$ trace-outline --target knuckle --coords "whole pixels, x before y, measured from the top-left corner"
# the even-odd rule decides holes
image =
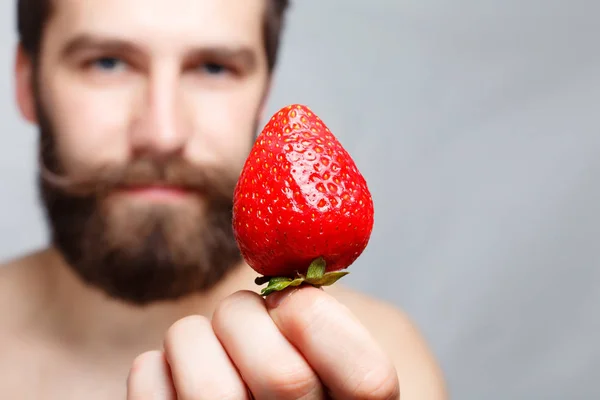
[[[152,350],[140,354],[133,359],[127,380],[127,386],[130,387],[140,374],[142,374],[144,370],[148,368],[152,368],[156,364],[164,362],[164,355],[162,351],[156,350]]]
[[[290,302],[290,306],[283,315],[284,329],[287,331],[301,343],[307,342],[313,339],[324,327],[328,326],[332,313],[330,302],[328,298],[316,296],[312,298],[308,297],[300,298],[299,295],[296,303]]]
[[[239,306],[241,302],[249,301],[249,299],[253,299],[251,294],[241,291],[233,294],[221,300],[215,309],[212,316],[212,323],[215,329],[224,328],[232,322],[236,320],[236,314],[240,308]]]
[[[229,400],[238,400],[247,398],[246,393],[234,387],[207,388],[203,385],[202,387],[190,385],[186,385],[177,388],[178,399],[192,400],[210,398],[210,399]]]
[[[286,365],[278,365],[277,368],[273,368],[265,372],[265,385],[270,393],[274,394],[276,398],[317,398],[321,388],[320,382],[317,376],[308,366],[289,363]]]
[[[150,350],[152,351],[147,351],[136,356],[132,363],[132,370],[136,371],[154,363],[158,362],[162,362],[164,357],[162,351],[158,350]]]
[[[354,396],[357,398],[375,400],[395,400],[399,399],[400,390],[399,387],[399,380],[394,368],[387,368],[380,370],[374,370],[366,374],[359,380],[357,385],[354,390]]]
[[[217,319],[221,319],[225,317],[231,313],[235,309],[235,305],[240,301],[240,297],[237,293],[227,297],[220,301],[216,307],[213,314],[213,320]]]
[[[196,315],[192,315],[183,318],[175,322],[166,332],[164,341],[165,348],[170,350],[177,346],[178,342],[184,338],[189,337],[193,337],[195,333],[203,331],[210,328],[210,323],[208,319],[202,316]]]
[[[212,324],[214,328],[216,333],[220,332],[226,328],[230,323],[235,319],[231,317],[231,312],[233,307],[231,299],[226,299],[219,303],[215,309],[212,316]]]

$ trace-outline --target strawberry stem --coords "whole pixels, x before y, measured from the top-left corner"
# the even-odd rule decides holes
[[[263,288],[260,295],[266,296],[276,291],[280,291],[292,286],[299,286],[303,284],[311,285],[315,287],[328,286],[332,285],[349,272],[345,271],[338,271],[326,272],[326,263],[324,258],[320,257],[312,261],[305,276],[300,274],[296,278],[263,276],[255,278],[255,283],[258,285],[268,283],[267,287]]]

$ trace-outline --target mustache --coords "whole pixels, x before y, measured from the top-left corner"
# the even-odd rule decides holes
[[[219,168],[197,165],[179,157],[160,159],[149,157],[142,157],[122,165],[107,165],[85,172],[85,174],[68,176],[51,170],[40,156],[39,163],[40,177],[44,183],[73,196],[83,197],[90,196],[102,196],[116,190],[152,186],[171,187],[192,192],[202,193],[212,199],[222,201],[231,201],[237,181],[236,177],[229,171]]]

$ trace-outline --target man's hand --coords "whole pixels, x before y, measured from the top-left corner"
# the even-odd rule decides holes
[[[143,353],[135,360],[128,379],[128,400],[265,399],[399,399],[399,383],[397,373],[392,362],[367,331],[347,309],[324,291],[310,287],[272,294],[265,299],[251,292],[238,292],[225,299],[217,309],[211,321],[201,316],[187,317],[175,323],[166,334],[163,351]]]

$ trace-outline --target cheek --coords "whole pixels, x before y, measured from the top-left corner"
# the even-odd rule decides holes
[[[54,126],[58,153],[67,171],[80,171],[108,164],[121,163],[126,159],[128,152],[126,135],[132,98],[130,90],[93,88],[67,82],[61,82],[58,78],[55,84],[49,87],[48,98],[50,117]]]
[[[190,146],[190,156],[195,162],[222,165],[226,165],[231,168],[240,169],[251,147],[253,137],[256,133],[259,108],[262,96],[261,86],[257,85],[229,91],[224,91],[216,93],[206,93],[197,96],[193,99],[194,113],[195,134]]]

